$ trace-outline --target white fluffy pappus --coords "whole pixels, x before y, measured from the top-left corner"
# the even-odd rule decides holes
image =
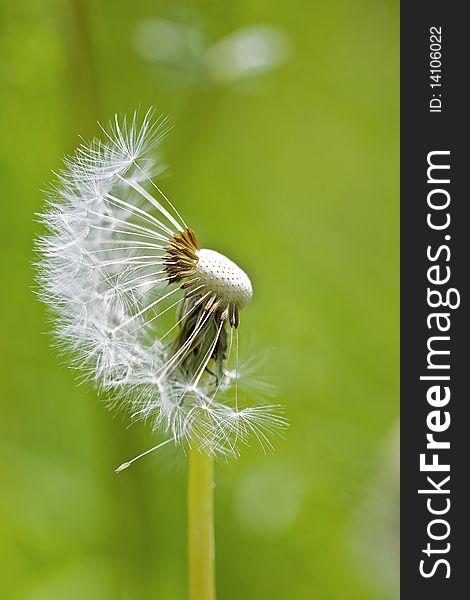
[[[167,118],[156,118],[150,110],[140,121],[136,112],[131,120],[115,118],[100,140],[81,145],[73,156],[65,159],[65,166],[48,193],[47,210],[42,216],[48,232],[37,241],[39,295],[52,311],[54,336],[72,366],[79,369],[106,397],[110,406],[126,407],[134,419],[149,421],[154,430],[165,434],[178,445],[193,445],[213,456],[237,456],[241,446],[256,438],[265,449],[271,447],[271,436],[286,426],[281,407],[269,404],[253,405],[248,397],[242,403],[240,393],[246,388],[239,379],[244,367],[239,364],[238,345],[239,310],[252,299],[252,287],[249,277],[231,260],[215,251],[201,248],[196,236],[154,180],[163,169],[154,152],[169,129]]]

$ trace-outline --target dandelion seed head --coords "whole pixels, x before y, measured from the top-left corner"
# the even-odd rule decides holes
[[[57,345],[72,367],[104,394],[110,407],[127,409],[133,420],[147,421],[154,431],[169,435],[177,445],[195,445],[209,454],[225,457],[238,456],[240,447],[255,438],[265,449],[270,447],[269,437],[287,424],[276,406],[240,405],[239,394],[245,387],[239,378],[238,343],[239,311],[252,299],[253,289],[248,275],[230,259],[214,250],[202,249],[196,235],[161,189],[156,178],[163,168],[156,151],[168,131],[168,118],[154,118],[150,110],[141,120],[136,112],[131,119],[115,117],[108,128],[102,128],[102,139],[81,144],[74,155],[64,160],[64,167],[47,193],[47,208],[41,217],[48,231],[37,241],[39,296],[51,308],[54,335]]]

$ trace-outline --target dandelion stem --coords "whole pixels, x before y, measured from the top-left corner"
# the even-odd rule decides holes
[[[100,103],[95,58],[89,0],[69,0],[65,4],[65,41],[68,58],[69,86],[70,103],[72,107],[73,121],[73,132],[81,127],[83,133],[94,129],[98,116]]]
[[[214,471],[212,458],[201,452],[196,448],[189,448],[188,511],[188,536],[189,558],[189,600],[215,600],[215,554],[214,531]]]

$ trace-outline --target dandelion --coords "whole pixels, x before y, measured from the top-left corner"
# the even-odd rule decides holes
[[[264,449],[271,447],[270,437],[286,425],[278,407],[265,404],[254,406],[241,400],[238,328],[241,310],[249,303],[254,292],[248,275],[230,259],[216,251],[202,248],[197,236],[155,181],[164,168],[155,151],[169,130],[167,118],[154,118],[150,110],[140,122],[136,112],[131,120],[115,118],[101,139],[80,146],[72,157],[65,159],[65,165],[48,193],[48,208],[42,217],[48,231],[38,242],[40,296],[52,310],[54,337],[72,365],[104,395],[110,407],[124,407],[134,420],[148,421],[154,431],[166,434],[166,440],[117,468],[118,473],[138,459],[172,441],[189,454],[190,473],[189,480],[190,578],[192,599],[214,598],[212,506],[212,458],[238,456],[241,447],[256,439]]]

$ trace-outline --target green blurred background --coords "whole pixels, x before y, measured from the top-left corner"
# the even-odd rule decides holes
[[[150,106],[172,115],[175,127],[165,145],[165,158],[172,167],[162,185],[206,246],[225,252],[246,268],[255,284],[255,301],[242,315],[241,346],[271,350],[267,368],[275,377],[292,426],[273,454],[265,457],[257,446],[246,450],[238,462],[217,465],[216,499],[217,583],[219,599],[386,599],[398,597],[398,448],[398,126],[399,75],[398,0],[296,0],[279,4],[266,0],[85,1],[3,0],[0,6],[0,98],[1,254],[2,260],[0,388],[0,599],[31,600],[178,600],[186,598],[186,474],[184,462],[169,451],[146,459],[118,477],[113,470],[118,464],[154,444],[147,430],[108,413],[88,387],[80,387],[49,346],[45,310],[33,295],[32,243],[40,229],[33,216],[43,205],[42,193],[63,156],[85,137],[97,134],[96,120]]]

